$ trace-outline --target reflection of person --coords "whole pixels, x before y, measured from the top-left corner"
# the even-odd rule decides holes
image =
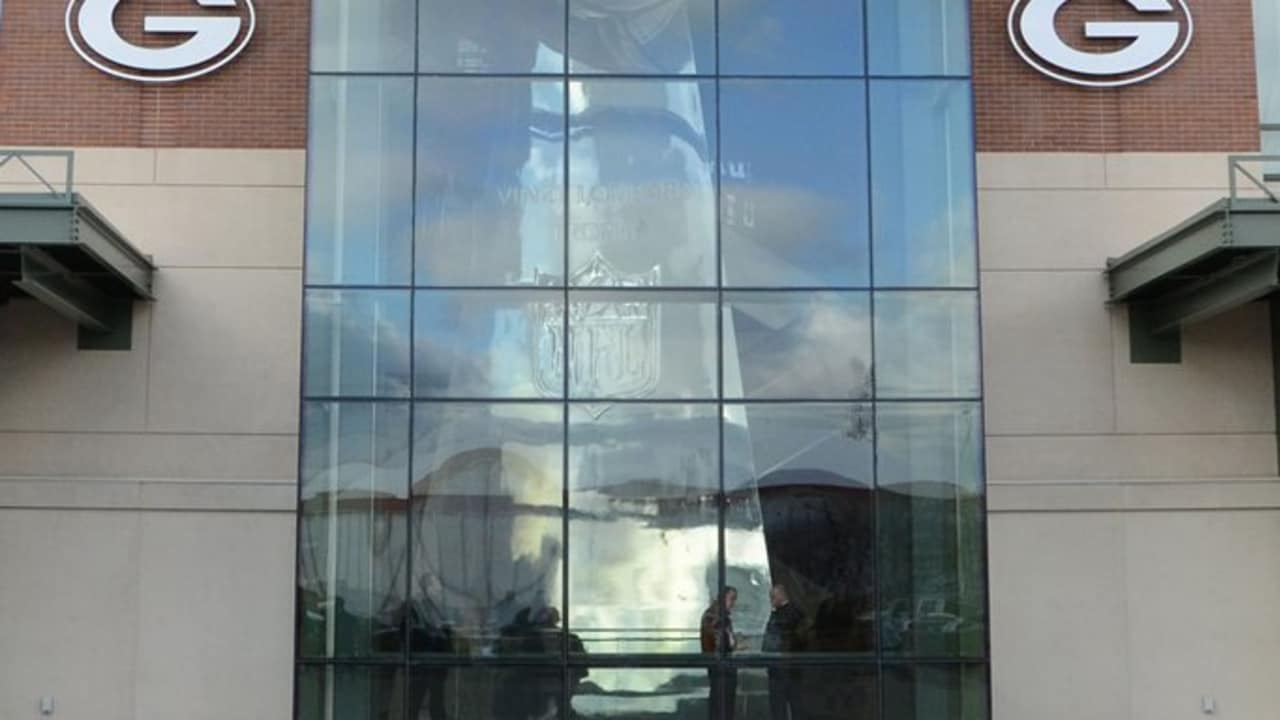
[[[562,679],[558,664],[502,671],[504,689],[495,695],[492,716],[499,719],[530,720],[559,716],[562,697]],[[569,653],[580,658],[586,649],[578,635],[570,633],[566,638],[560,626],[561,615],[556,607],[545,607],[536,611],[526,606],[517,613],[512,623],[502,628],[498,650],[502,653],[544,658],[560,656],[563,642],[567,639]],[[571,697],[588,671],[581,666],[570,668],[569,679]]]
[[[731,613],[738,596],[737,588],[726,586],[721,591],[718,597],[703,613],[700,625],[701,648],[704,653],[724,652],[726,656],[737,650],[738,639],[734,632]],[[717,706],[723,704],[724,712],[719,716],[725,720],[733,720],[737,689],[737,670],[730,667],[713,667],[708,671],[710,680],[709,709],[710,717],[715,719]]]
[[[765,629],[762,650],[771,653],[793,653],[800,650],[800,633],[804,615],[791,603],[788,591],[782,584],[775,584],[770,591],[772,610]],[[770,667],[767,672],[771,720],[786,720],[800,716],[796,710],[796,680],[792,667]]]
[[[411,654],[442,655],[454,652],[453,629],[445,622],[434,623],[426,612],[414,605],[406,604],[400,619],[401,626],[408,622],[409,647]],[[432,665],[422,668],[411,675],[408,703],[408,717],[417,720],[425,700],[431,720],[446,720],[445,691],[449,672],[445,667]]]

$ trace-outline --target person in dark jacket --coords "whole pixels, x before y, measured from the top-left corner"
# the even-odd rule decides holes
[[[700,625],[701,647],[704,653],[713,654],[720,649],[727,656],[737,649],[737,637],[734,632],[731,613],[738,595],[737,589],[731,586],[725,586],[716,599],[703,613]],[[730,667],[713,667],[708,670],[710,683],[709,708],[710,718],[716,718],[716,708],[723,704],[722,720],[733,720],[737,688],[737,670]]]
[[[765,629],[762,650],[767,653],[791,654],[801,650],[801,633],[804,620],[802,612],[791,603],[788,591],[782,584],[774,584],[770,592],[772,610]],[[785,666],[768,668],[768,685],[771,720],[791,720],[799,718],[797,684],[794,669]]]

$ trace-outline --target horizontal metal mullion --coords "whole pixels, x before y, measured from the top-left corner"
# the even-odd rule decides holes
[[[900,294],[923,293],[978,293],[979,287],[947,286],[851,286],[725,286],[721,288],[710,286],[568,286],[568,291],[572,294],[635,292],[639,294],[682,293],[701,293],[714,294],[721,290],[725,294],[852,293],[889,293]],[[306,284],[304,290],[327,291],[359,291],[433,293],[466,292],[521,293],[564,293],[566,286],[536,286],[532,285],[474,286],[381,285],[360,284],[350,285],[328,284]]]
[[[982,398],[974,396],[936,398],[888,397],[875,397],[851,399],[794,397],[790,398],[682,398],[622,399],[600,398],[549,398],[429,397],[323,396],[308,395],[302,398],[305,403],[328,404],[354,403],[377,404],[481,404],[508,405],[526,404],[535,405],[634,405],[748,405],[857,405],[886,404],[892,405],[931,404],[973,404],[982,402]]]
[[[509,72],[479,73],[402,70],[376,71],[310,70],[309,78],[329,78],[388,77],[462,79],[482,80],[490,78],[499,79],[564,80],[579,81],[602,80],[622,80],[683,81],[692,82],[714,80],[756,80],[883,81],[969,81],[973,77],[969,74],[921,74],[905,75],[883,74],[802,74],[701,73],[697,74],[670,74],[550,72]]]
[[[776,667],[800,668],[901,666],[961,666],[984,665],[990,660],[984,657],[936,656],[881,656],[865,653],[816,653],[774,657],[756,656],[719,658],[707,655],[577,654],[566,657],[554,656],[440,656],[415,655],[392,658],[341,658],[325,659],[310,657],[299,658],[295,664],[307,668],[340,667],[398,668],[406,666],[413,668],[544,668],[555,667],[620,668],[697,668],[730,667],[749,670]]]

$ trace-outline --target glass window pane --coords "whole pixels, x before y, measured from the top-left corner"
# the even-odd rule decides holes
[[[984,655],[985,582],[983,532],[982,438],[980,405],[968,403],[881,403],[877,405],[879,534],[882,641],[886,653],[928,657],[951,656],[980,657]]]
[[[311,54],[311,70],[321,72],[411,72],[414,65],[414,38],[415,0],[316,0],[312,3]]]
[[[446,720],[561,720],[563,671],[559,663],[521,666],[485,667],[463,667],[419,666],[413,668],[413,682],[408,700],[408,720],[424,718]],[[588,671],[584,668],[574,671],[579,679],[587,677]]]
[[[562,397],[564,317],[563,291],[550,290],[434,290],[415,293],[415,394],[420,397],[487,398],[533,398]]]
[[[422,78],[419,85],[416,278],[419,285],[563,285],[564,187],[563,82],[504,78]]]
[[[640,75],[709,75],[715,73],[715,43],[714,0],[569,0],[569,64],[571,73],[598,73]]]
[[[716,282],[715,102],[714,83],[686,81],[602,80],[570,82],[570,221],[569,264],[571,285],[608,286],[710,286]]]
[[[592,667],[570,700],[571,718],[586,720],[602,720],[606,718],[622,720],[701,720],[711,717],[708,712],[708,697],[711,687],[708,670],[696,668],[597,668]]]
[[[325,666],[304,666],[298,671],[297,720],[412,720],[403,715],[402,689],[405,670],[395,667]]]
[[[420,404],[415,408],[412,534],[414,631],[410,638],[414,654],[509,655],[540,655],[561,653],[562,565],[563,416],[560,404]]]
[[[1272,0],[1254,0],[1253,4],[1257,71],[1258,79],[1260,119],[1263,124],[1280,124],[1280,6]]]
[[[734,612],[735,623],[745,638],[742,651],[772,655],[818,652],[869,652],[875,650],[874,591],[873,423],[871,406],[858,404],[799,405],[726,405],[724,432],[727,506],[725,535],[727,583],[736,587],[755,586],[770,588],[770,606],[751,606],[748,597],[740,598]]]
[[[877,396],[883,398],[965,399],[978,397],[980,393],[978,300],[975,292],[879,292],[875,298],[876,338]]]
[[[717,382],[715,293],[696,291],[575,291],[570,293],[569,331],[570,397],[577,399],[662,399],[715,398]]]
[[[410,384],[409,332],[410,296],[408,291],[358,290],[308,290],[305,295],[306,337],[303,386],[305,395],[312,397],[408,397]]]
[[[969,24],[966,10],[968,3],[954,0],[867,0],[870,73],[876,75],[963,75],[969,72]]]
[[[879,720],[877,671],[874,665],[850,667],[812,667],[780,666],[765,668],[743,668],[737,672],[737,701],[733,718],[737,720],[858,720]],[[949,716],[940,715],[930,720],[951,720]]]
[[[719,430],[716,405],[650,405],[629,404],[603,408],[571,404],[569,420],[569,580],[569,627],[584,643],[586,653],[700,653],[699,622],[718,585]]]
[[[964,81],[871,81],[871,146],[874,230],[875,282],[878,287],[976,287],[974,157],[972,142],[972,117],[969,84]]]
[[[732,75],[856,75],[863,73],[863,12],[861,0],[720,0],[720,50],[722,73]]]
[[[798,292],[725,292],[723,339],[725,363],[725,396],[736,398],[821,399],[858,399],[871,397],[871,337],[869,297],[867,293],[849,292],[802,293]]]
[[[722,82],[722,195],[721,212],[725,286],[869,286],[869,242],[865,88],[862,81],[797,80],[746,80]]]
[[[419,7],[419,71],[433,73],[562,73],[563,69],[565,11],[563,3],[540,0],[421,0]]]
[[[412,158],[404,149],[413,146],[413,82],[405,78],[353,78],[321,77],[313,79],[311,98],[307,218],[307,282],[314,284],[409,284],[412,223]]]
[[[885,720],[934,720],[941,717],[950,720],[985,720],[989,717],[986,667],[982,665],[922,665],[889,665],[885,667],[884,686]]]
[[[304,657],[340,657],[399,656],[403,645],[403,615],[406,581],[403,570],[406,559],[405,513],[408,493],[408,405],[399,403],[306,403],[302,420],[301,500],[298,549],[299,619],[299,650]]]

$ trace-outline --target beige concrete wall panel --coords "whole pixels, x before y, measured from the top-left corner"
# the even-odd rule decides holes
[[[1220,717],[1227,720],[1274,717],[1280,705],[1280,685],[1274,681],[1280,650],[1280,626],[1275,613],[1280,604],[1280,563],[1276,562],[1276,548],[1280,547],[1280,512],[1229,512],[1223,513],[1132,514],[1126,520],[1130,602],[1127,632],[1131,642],[1132,720],[1158,720],[1199,717],[1201,697],[1209,694],[1217,699]]]
[[[118,478],[85,477],[67,478],[0,478],[0,508],[84,509],[205,511],[216,512],[272,512],[292,514],[296,508],[296,485],[286,480],[228,481],[158,480],[122,480]]]
[[[203,270],[169,269],[158,275],[150,388],[149,429],[154,431],[212,433],[296,433],[297,401],[299,386],[301,273],[297,271],[253,270]]]
[[[1114,317],[1117,429],[1126,433],[1249,433],[1274,431],[1276,413],[1271,362],[1269,311],[1265,304],[1255,303],[1183,329],[1181,364],[1130,364],[1127,312],[1117,312]]]
[[[1108,482],[1119,479],[1240,478],[1272,477],[1276,475],[1277,454],[1275,434],[1237,435],[1093,435],[987,436],[988,480],[1002,483],[1078,481]]]
[[[1211,189],[1187,190],[986,190],[979,193],[981,264],[982,270],[1087,270],[1102,273],[1109,257],[1117,257],[1168,230],[1186,218],[1223,197],[1223,192]]]
[[[1225,194],[1229,185],[1228,154],[1224,153],[1114,153],[1104,155],[1107,187],[1122,188],[1215,189]]]
[[[288,718],[291,705],[293,635],[292,624],[294,521],[292,516],[185,513],[148,513],[143,515],[139,589],[138,666],[136,677],[137,720],[247,720]]]
[[[297,440],[295,435],[219,435],[72,433],[0,433],[0,476],[14,478],[52,478],[82,476],[92,478],[152,478],[229,480],[252,479],[293,479],[297,471]]]
[[[76,184],[100,184],[125,185],[148,184],[155,181],[156,155],[155,150],[140,148],[28,148],[39,150],[74,150],[73,175]],[[65,160],[55,157],[25,156],[25,160],[50,183],[60,186],[66,179]],[[0,184],[16,183],[27,184],[35,181],[30,172],[19,161],[13,160],[0,169]]]
[[[263,150],[178,148],[157,150],[156,182],[163,185],[282,186],[289,187],[302,187],[305,181],[305,150]]]
[[[129,513],[50,512],[0,509],[0,616],[7,621],[0,623],[0,717],[16,720],[39,717],[37,709],[41,696],[54,697],[57,720],[135,720],[134,693],[139,582],[138,568],[139,528],[137,515]]]
[[[1108,433],[1114,431],[1111,313],[1104,304],[1105,287],[1102,275],[1076,272],[1056,273],[1033,272],[1029,273],[986,273],[983,277],[983,329],[987,431],[992,434]]]
[[[1123,519],[1117,516],[1078,514],[1043,516],[993,516],[990,522],[991,631],[992,651],[993,717],[997,720],[1128,720],[1128,653],[1126,624],[1124,530]]]
[[[133,348],[129,351],[94,352],[77,350],[77,325],[35,301],[16,300],[0,308],[0,431],[12,430],[49,432],[132,431],[144,429],[151,306],[140,303],[134,305]]]
[[[1106,170],[1105,155],[1096,153],[978,153],[977,158],[977,185],[980,190],[991,189],[1095,189],[1104,187],[1106,183]]]
[[[1186,478],[1176,481],[1155,481],[1115,480],[1103,483],[988,484],[988,510],[994,513],[1029,512],[1114,512],[1118,511],[1135,512],[1197,510],[1280,510],[1280,482],[1275,478],[1245,478],[1223,481]]]
[[[303,189],[293,187],[134,186],[83,186],[80,191],[118,227],[135,246],[152,257],[163,273],[174,267],[279,268],[301,268],[304,198]]]

